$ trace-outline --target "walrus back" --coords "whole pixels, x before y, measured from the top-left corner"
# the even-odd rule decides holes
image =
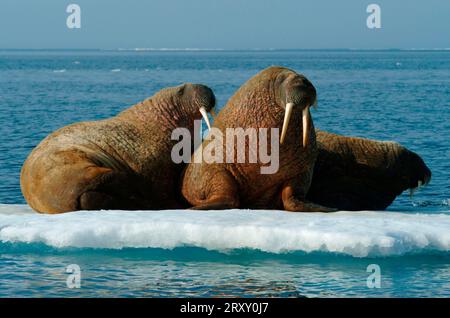
[[[326,205],[345,210],[383,210],[393,202],[397,195],[401,194],[405,189],[417,187],[419,183],[424,184],[428,183],[431,177],[431,172],[418,155],[395,142],[387,142],[371,140],[363,138],[347,137],[317,130],[317,136],[319,153],[315,164],[312,183],[308,193],[308,199]]]
[[[132,171],[131,167],[122,160],[124,148],[132,146],[123,146],[121,153],[117,150],[111,151],[113,146],[120,150],[116,137],[112,138],[103,132],[99,127],[106,129],[112,123],[104,122],[86,122],[69,125],[58,130],[48,136],[32,151],[22,167],[20,179],[22,193],[27,202],[34,210],[44,213],[58,213],[72,211],[80,209],[79,198],[82,193],[96,186],[95,179],[113,171]]]

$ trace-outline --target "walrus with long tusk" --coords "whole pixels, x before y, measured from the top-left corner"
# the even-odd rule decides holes
[[[408,189],[413,189],[428,183],[431,178],[431,172],[420,156],[397,143],[377,141],[363,138],[348,137],[317,130],[316,132],[319,153],[315,164],[312,183],[306,198],[317,203],[343,210],[383,210],[389,206],[399,194]]]
[[[211,89],[203,85],[188,83],[180,86],[163,89],[148,99],[133,106],[114,117],[104,120],[77,123],[61,128],[44,139],[31,153],[23,165],[20,179],[22,192],[29,205],[38,212],[52,214],[80,210],[119,209],[131,210],[136,209],[156,209],[180,207],[181,196],[177,198],[178,182],[183,166],[175,163],[171,160],[171,151],[175,141],[171,140],[171,134],[174,129],[184,127],[194,134],[194,120],[203,117],[210,126],[207,114],[215,105],[215,97]]]
[[[194,209],[261,208],[282,209],[290,211],[322,211],[327,212],[335,210],[305,201],[310,184],[317,152],[314,128],[309,109],[316,101],[316,90],[307,78],[289,69],[281,67],[271,67],[262,71],[246,82],[231,98],[215,119],[213,129],[219,129],[225,136],[227,128],[257,129],[266,127],[281,129],[279,156],[279,170],[272,174],[261,174],[261,161],[253,163],[247,161],[243,162],[208,163],[204,161],[200,163],[191,162],[186,169],[182,182],[182,194]],[[212,140],[206,139],[202,146],[206,149]],[[223,145],[225,153],[227,142]]]

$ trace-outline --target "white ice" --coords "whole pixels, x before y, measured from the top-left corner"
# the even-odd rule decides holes
[[[170,249],[183,246],[193,246],[219,251],[226,251],[242,248],[248,248],[274,253],[287,253],[295,251],[311,252],[316,251],[341,253],[357,257],[402,255],[411,252],[438,251],[450,252],[450,214],[430,214],[386,212],[340,212],[327,214],[321,213],[292,213],[280,211],[252,210],[198,211],[171,210],[159,211],[83,211],[57,215],[44,215],[33,212],[28,206],[0,204],[0,242],[42,243],[57,248],[71,247],[120,249],[125,247],[144,248],[161,248]]]

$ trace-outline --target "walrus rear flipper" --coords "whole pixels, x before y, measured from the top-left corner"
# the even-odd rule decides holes
[[[431,172],[420,157],[397,143],[391,142],[383,142],[366,139],[341,136],[316,130],[319,153],[315,165],[311,186],[307,195],[307,199],[320,204],[337,208],[341,210],[383,210],[391,204],[400,193],[409,188],[414,188],[428,183],[431,177]]]
[[[79,201],[79,210],[93,210],[110,209],[117,205],[117,203],[113,197],[105,193],[94,191],[87,191],[80,196]]]
[[[104,171],[104,168],[100,167],[90,168],[92,169],[96,169],[100,172],[92,181],[91,185],[86,186],[86,191],[79,196],[77,210],[131,210],[148,209],[149,207],[147,202],[143,197],[139,196],[139,191],[135,186],[139,184],[139,180],[123,172],[107,169],[110,171]],[[130,180],[134,180],[136,182],[130,182]]]

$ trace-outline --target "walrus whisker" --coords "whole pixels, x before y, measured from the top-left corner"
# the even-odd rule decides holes
[[[211,130],[211,125],[209,119],[207,115],[207,111],[206,111],[205,107],[201,106],[199,110],[208,127],[209,130]]]
[[[285,109],[285,115],[282,128],[282,133],[280,139],[280,144],[283,144],[286,134],[293,108],[294,104],[292,103],[287,103]]]

